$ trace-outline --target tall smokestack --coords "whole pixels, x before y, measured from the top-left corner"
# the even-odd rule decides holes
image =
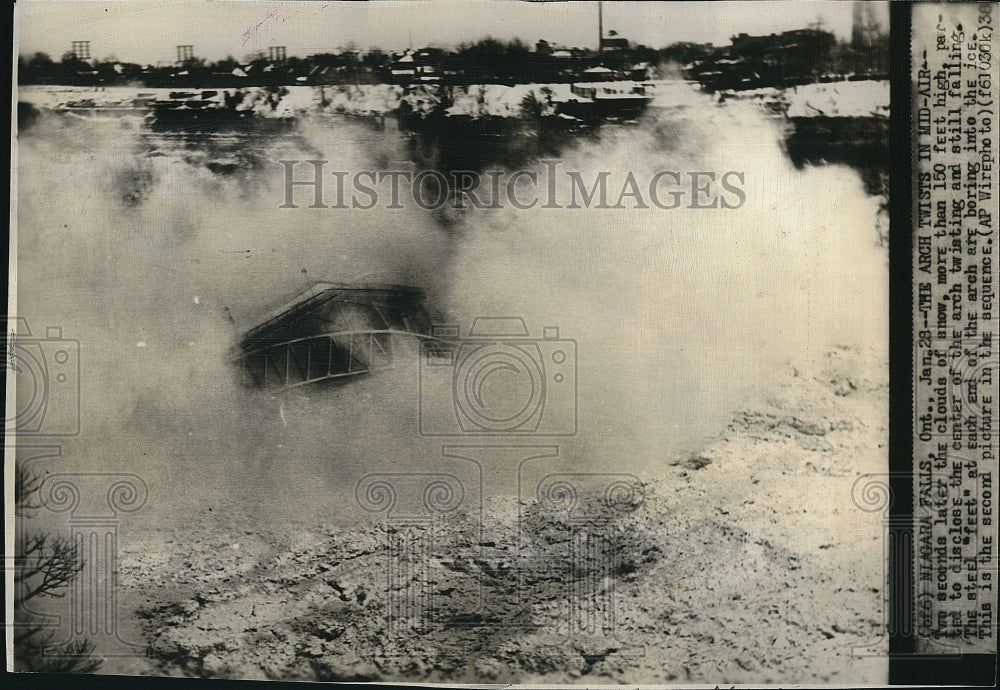
[[[599,37],[598,50],[599,54],[602,53],[603,47],[603,17],[602,2],[599,0],[598,4],[599,18]]]

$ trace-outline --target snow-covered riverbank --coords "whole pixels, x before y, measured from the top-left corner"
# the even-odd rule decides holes
[[[429,111],[441,105],[443,95],[440,87],[428,86],[408,89],[387,84],[313,87],[309,86],[282,87],[276,94],[262,87],[246,88],[250,106],[263,117],[291,117],[311,112],[330,112],[357,115],[383,115],[395,113],[405,100],[415,111]],[[789,117],[810,117],[820,115],[832,117],[887,117],[889,106],[889,82],[860,81],[811,84],[782,90],[773,88],[734,92],[722,92],[722,98],[756,102]],[[551,84],[497,85],[473,85],[448,89],[450,104],[445,107],[448,114],[470,116],[521,117],[524,100],[532,95],[542,105],[563,102],[573,97],[568,83]],[[98,90],[83,87],[27,86],[19,89],[18,98],[40,108],[56,109],[80,105],[97,108],[124,107],[142,96],[165,99],[178,90],[116,87]],[[682,81],[644,81],[653,108],[670,108],[696,104],[704,96],[695,83]]]
[[[657,483],[648,485],[639,508],[581,523],[525,505],[519,524],[514,504],[489,503],[481,527],[475,514],[459,515],[429,527],[393,527],[380,523],[353,530],[319,524],[285,535],[227,517],[224,504],[198,518],[182,533],[152,529],[131,535],[122,558],[121,601],[142,622],[150,659],[110,663],[105,671],[261,679],[579,683],[761,683],[776,682],[862,684],[885,678],[885,658],[858,656],[851,651],[877,642],[884,629],[881,513],[866,513],[855,502],[864,474],[884,471],[886,456],[885,366],[878,353],[838,347],[815,359],[798,359],[756,395],[756,402],[737,411],[724,431],[699,452],[671,464]],[[570,564],[569,544],[587,530],[606,542],[608,561],[594,556]],[[609,629],[571,630],[571,607]],[[387,590],[386,572],[406,574]]]

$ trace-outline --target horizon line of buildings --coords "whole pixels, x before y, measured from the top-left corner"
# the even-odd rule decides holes
[[[842,42],[819,25],[767,35],[736,34],[728,46],[679,42],[659,49],[633,44],[613,32],[601,37],[599,49],[562,46],[540,38],[531,48],[519,41],[506,42],[488,38],[450,50],[431,46],[388,53],[376,48],[363,52],[351,46],[301,57],[288,56],[286,46],[272,46],[241,61],[229,58],[210,63],[196,56],[193,45],[177,45],[177,59],[171,63],[154,65],[91,60],[90,41],[75,41],[59,63],[37,54],[27,61],[19,56],[19,81],[24,84],[37,83],[96,86],[141,82],[146,87],[165,86],[189,87],[197,84],[218,87],[312,85],[361,83],[428,84],[565,82],[602,79],[649,80],[660,62],[673,61],[683,66],[683,74],[711,90],[791,85],[838,74],[851,78],[880,78],[888,74],[889,35],[870,19],[857,22],[850,42]]]
[[[229,57],[211,63],[195,55],[194,45],[177,45],[177,60],[154,65],[91,59],[90,41],[74,41],[58,64],[42,53],[27,59],[19,55],[20,83],[76,83],[82,85],[99,85],[134,81],[183,84],[193,78],[209,77],[235,85],[292,84],[329,84],[378,80],[401,84],[482,81],[508,81],[522,79],[553,81],[571,80],[587,69],[606,63],[625,73],[643,78],[634,68],[647,71],[657,52],[644,46],[632,46],[626,39],[613,36],[602,39],[600,49],[566,47],[541,39],[531,49],[519,42],[504,42],[488,38],[450,50],[431,46],[390,52],[374,49],[365,52],[348,47],[308,55],[304,58],[288,55],[286,46],[270,46],[268,52],[248,56],[242,61]]]

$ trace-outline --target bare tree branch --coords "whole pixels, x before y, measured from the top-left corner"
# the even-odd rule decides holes
[[[37,495],[43,481],[42,477],[26,468],[23,464],[17,463],[15,467],[15,504],[17,509],[22,512],[36,510],[42,507]]]
[[[21,529],[16,545],[14,582],[15,586],[14,610],[16,622],[14,632],[14,668],[19,671],[58,673],[91,673],[99,667],[103,660],[93,654],[95,645],[88,640],[77,640],[69,643],[53,644],[54,633],[33,622],[37,618],[24,610],[24,603],[38,596],[63,597],[67,587],[85,566],[79,545],[70,537],[42,532],[29,532],[25,530],[23,521],[31,517],[33,512],[43,507],[37,496],[44,479],[19,464],[16,467],[15,486],[16,507]]]

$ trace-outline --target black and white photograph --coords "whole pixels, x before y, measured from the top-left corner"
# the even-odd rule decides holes
[[[992,228],[996,220],[996,5],[911,13],[930,47],[912,56],[913,181],[895,176],[896,78],[892,55],[912,40],[893,32],[890,2],[167,1],[23,0],[14,7],[11,230],[6,340],[7,669],[14,672],[287,681],[547,685],[886,685],[897,628],[892,599],[900,562],[910,567],[921,654],[995,653],[991,487],[996,464]],[[932,391],[902,412],[903,435],[927,446],[927,479],[911,485],[927,520],[901,553],[890,534],[898,477],[890,452],[890,286],[891,246],[910,258],[911,220],[889,212],[914,200],[913,277],[914,343],[891,353],[915,362],[902,384]],[[976,189],[967,200],[920,201],[956,187]]]

